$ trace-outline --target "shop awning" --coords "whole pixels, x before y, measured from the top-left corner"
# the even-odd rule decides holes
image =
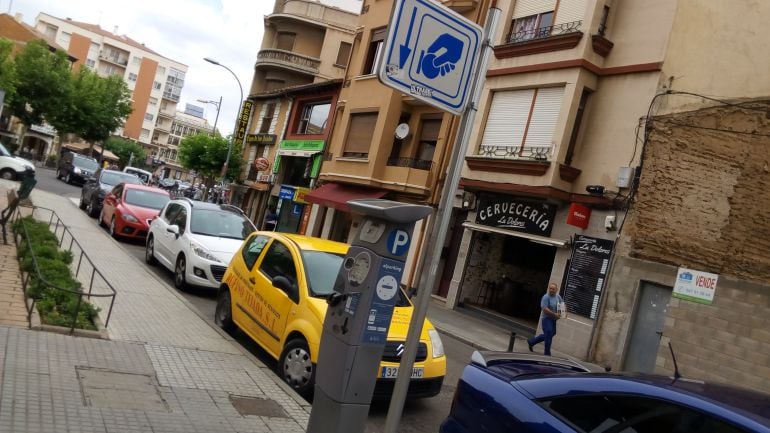
[[[90,144],[85,142],[72,142],[68,143],[65,143],[61,146],[79,153],[86,151],[90,146]],[[116,161],[120,158],[109,150],[104,150],[103,157],[109,160]],[[102,148],[98,145],[93,145],[93,154],[95,158],[102,153]]]
[[[305,201],[347,212],[351,211],[347,203],[349,200],[372,198],[382,198],[386,193],[386,191],[344,185],[336,183],[327,183],[305,195]]]
[[[469,229],[482,232],[499,234],[523,238],[527,239],[533,242],[559,247],[563,247],[569,244],[569,240],[562,240],[520,232],[498,228],[469,222],[465,222],[461,225]]]

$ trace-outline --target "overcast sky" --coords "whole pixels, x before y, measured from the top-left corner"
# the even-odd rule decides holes
[[[0,12],[23,15],[23,21],[33,26],[40,11],[61,18],[101,25],[102,29],[112,32],[118,26],[118,34],[124,34],[144,44],[157,53],[188,66],[185,83],[178,108],[182,110],[187,102],[203,106],[210,123],[215,121],[216,109],[213,105],[197,103],[197,99],[218,100],[222,95],[223,101],[217,126],[224,135],[232,133],[237,112],[240,93],[236,81],[226,69],[204,62],[202,57],[210,57],[233,70],[243,86],[244,99],[248,94],[253,76],[253,69],[264,31],[264,16],[272,13],[274,0],[111,0],[0,0]],[[359,13],[361,0],[325,0],[321,2]]]

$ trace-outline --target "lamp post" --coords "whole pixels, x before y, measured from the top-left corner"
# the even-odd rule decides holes
[[[211,100],[197,99],[198,102],[210,104],[215,105],[217,109],[216,114],[215,121],[213,127],[213,131],[216,132],[216,128],[222,101],[222,96],[220,96],[219,101]]]
[[[243,103],[243,92],[241,83],[237,76],[231,69],[215,60],[205,56],[204,60],[212,64],[223,67],[231,73],[236,80],[238,84],[240,92],[239,106],[238,111],[238,119],[240,119],[241,114],[241,110]],[[224,178],[226,174],[228,167],[233,145],[235,138],[235,130],[233,136],[228,146],[228,150],[226,160],[223,166],[221,176]]]

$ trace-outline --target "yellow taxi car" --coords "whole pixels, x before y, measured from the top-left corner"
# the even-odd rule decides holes
[[[314,386],[316,365],[327,306],[327,298],[333,291],[334,283],[348,248],[347,244],[305,236],[273,232],[255,232],[247,238],[228,266],[218,293],[215,322],[228,332],[237,326],[278,361],[277,369],[280,376],[299,393],[306,396],[310,395]],[[446,359],[441,338],[430,322],[425,320],[409,388],[409,397],[432,397],[440,391],[446,371]],[[403,292],[399,290],[399,296],[388,333],[387,340],[377,377],[374,398],[387,398],[392,392],[413,308]]]

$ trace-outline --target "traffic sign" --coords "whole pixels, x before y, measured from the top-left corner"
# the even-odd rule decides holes
[[[443,110],[456,114],[461,114],[470,96],[470,84],[479,56],[482,37],[482,30],[478,25],[447,8],[430,0],[397,0],[391,18],[383,57],[378,70],[378,78],[384,84]]]

